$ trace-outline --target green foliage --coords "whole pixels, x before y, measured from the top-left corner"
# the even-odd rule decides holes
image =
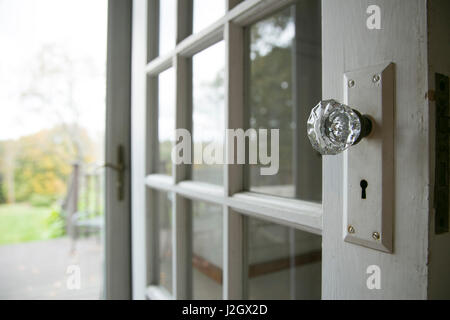
[[[45,222],[47,226],[47,230],[46,230],[48,238],[56,238],[65,235],[65,221],[61,214],[61,210],[57,210],[53,209],[47,217],[46,216]]]
[[[6,199],[4,191],[3,179],[1,173],[0,175],[0,204],[2,204],[6,202]]]
[[[65,234],[65,226],[64,221],[59,210],[41,207],[35,207],[25,204],[11,204],[9,205],[0,205],[0,245],[33,241],[45,240],[62,236]]]
[[[17,146],[17,155],[15,161],[15,169],[14,174],[16,201],[22,201],[30,200],[32,195],[48,196],[62,196],[66,190],[66,186],[71,170],[70,161],[73,153],[67,140],[61,130],[55,129],[53,130],[44,130],[32,135],[21,138],[16,142]]]
[[[171,154],[173,143],[170,141],[161,141],[159,145],[159,152],[160,160],[158,172],[171,175],[172,173],[172,165]]]
[[[97,175],[89,175],[84,177],[83,183],[79,191],[78,207],[78,211],[88,214],[80,219],[88,219],[93,216],[101,215],[104,211],[104,207],[102,199],[102,194],[99,183],[100,183],[101,176]],[[88,181],[84,180],[87,179]]]
[[[66,193],[67,184],[72,170],[72,164],[75,160],[77,156],[77,151],[65,126],[60,126],[47,130],[42,130],[37,133],[23,137],[14,141],[0,141],[0,159],[5,157],[4,146],[9,144],[10,148],[14,151],[13,164],[0,163],[0,169],[4,176],[8,172],[14,172],[14,184],[8,188],[14,189],[15,199],[18,202],[32,201],[33,205],[42,206],[48,206],[52,205],[55,199],[63,197]],[[95,148],[86,131],[80,129],[80,140],[85,149],[85,154],[82,160],[85,162],[92,162],[94,158]],[[6,185],[3,185],[3,191],[6,192]]]
[[[57,197],[50,195],[32,194],[29,199],[29,203],[34,207],[48,207],[52,206],[55,202]]]
[[[290,46],[285,48],[275,46],[265,55],[256,54],[250,66],[249,102],[251,113],[251,126],[257,129],[261,128],[266,129],[280,129],[279,135],[280,147],[280,172],[275,176],[261,178],[259,174],[259,166],[252,166],[252,178],[253,184],[292,184],[293,139],[293,126],[294,120],[292,82],[292,49]],[[268,147],[270,151],[270,141]]]

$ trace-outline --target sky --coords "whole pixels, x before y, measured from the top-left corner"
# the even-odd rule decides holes
[[[36,55],[44,45],[52,45],[68,53],[71,60],[78,61],[89,61],[96,71],[95,76],[90,72],[81,71],[75,74],[75,80],[78,85],[74,95],[74,100],[80,110],[79,121],[91,134],[96,136],[104,132],[105,107],[105,89],[107,17],[107,0],[0,0],[0,140],[13,139],[36,132],[42,129],[53,127],[57,122],[54,116],[43,112],[39,114],[31,113],[24,105],[23,101],[20,97],[28,87],[31,71],[31,65],[36,62]]]
[[[193,59],[193,107],[194,141],[211,141],[211,139],[219,139],[224,134],[223,130],[225,122],[224,117],[224,99],[210,99],[217,94],[222,95],[224,88],[215,88],[211,86],[219,73],[223,73],[225,62],[225,50],[224,41],[220,42],[196,54]],[[174,141],[175,112],[175,81],[173,67],[159,74],[159,141],[170,140]],[[175,24],[176,0],[163,0],[160,5],[160,54],[165,55],[175,47]],[[196,33],[213,23],[225,13],[225,0],[194,0],[193,9],[193,32]]]
[[[36,132],[45,128],[50,128],[58,123],[58,119],[48,113],[30,113],[20,96],[27,91],[30,80],[31,67],[43,45],[54,45],[66,52],[75,60],[90,59],[102,73],[101,77],[93,78],[86,74],[77,74],[76,79],[79,84],[74,99],[81,112],[79,122],[93,135],[101,135],[104,131],[105,103],[105,83],[104,76],[106,65],[107,0],[0,0],[0,111],[0,140],[13,139]],[[160,7],[161,21],[160,45],[161,55],[168,52],[175,47],[175,22],[176,0],[163,0]],[[194,33],[208,26],[225,13],[225,1],[194,0]],[[195,81],[199,86],[214,80],[217,72],[224,64],[224,47],[220,46],[220,52],[212,48],[218,55],[205,54],[202,63],[197,63]],[[162,86],[160,90],[163,96],[162,107],[174,104],[173,90],[171,86],[173,79],[169,79],[169,86]],[[171,122],[174,117],[173,112],[162,112],[161,124],[167,129],[172,128]],[[166,139],[170,130],[163,130],[159,133]],[[197,122],[208,123],[204,116]],[[196,92],[204,91],[199,88]],[[46,85],[42,80],[42,86]]]
[[[94,138],[103,135],[105,122],[105,91],[107,16],[107,0],[0,0],[0,140],[15,139],[58,124],[58,118],[48,112],[31,113],[20,97],[29,89],[31,69],[38,53],[44,45],[53,45],[68,53],[73,61],[89,60],[97,71],[95,76],[88,72],[78,72],[75,76],[77,84],[74,101],[80,111],[79,121]],[[225,68],[225,47],[223,41],[194,56],[194,127],[202,129],[202,136],[216,136],[224,121],[224,102],[210,97],[214,93],[210,85]],[[173,132],[175,100],[173,70],[168,70],[161,75],[160,98],[160,130],[160,138],[164,140],[172,138]],[[160,25],[160,49],[163,55],[175,47],[175,22],[176,0],[163,0],[160,7],[161,20]],[[193,25],[194,33],[198,32],[212,23],[225,13],[225,1],[194,0]],[[278,39],[271,39],[277,43],[292,37],[293,30],[292,26]],[[56,86],[40,80],[40,86]],[[202,140],[198,130],[194,138]],[[223,87],[218,93],[223,96]]]

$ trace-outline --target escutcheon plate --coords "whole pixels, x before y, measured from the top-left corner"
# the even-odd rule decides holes
[[[395,66],[392,62],[345,73],[344,78],[344,90],[345,104],[370,117],[373,126],[371,134],[358,144],[344,152],[344,216],[343,235],[345,241],[377,250],[392,253],[393,249],[393,224],[395,183],[394,174],[394,129],[395,87]],[[366,186],[364,192],[362,186]]]

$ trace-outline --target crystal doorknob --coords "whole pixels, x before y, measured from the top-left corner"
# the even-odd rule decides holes
[[[336,155],[348,149],[349,147],[358,143],[372,131],[372,125],[371,120],[366,116],[360,114],[357,110],[353,109],[346,105],[339,103],[334,100],[326,100],[320,102],[317,106],[313,108],[307,123],[307,133],[313,148],[323,155]]]

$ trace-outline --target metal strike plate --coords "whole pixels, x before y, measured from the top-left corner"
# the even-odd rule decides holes
[[[355,107],[363,114],[368,115],[372,122],[372,132],[360,143],[344,152],[344,220],[343,232],[345,241],[385,252],[393,252],[393,242],[394,189],[394,118],[395,96],[395,64],[389,63],[349,72],[344,75],[344,93],[345,103],[351,107]]]

